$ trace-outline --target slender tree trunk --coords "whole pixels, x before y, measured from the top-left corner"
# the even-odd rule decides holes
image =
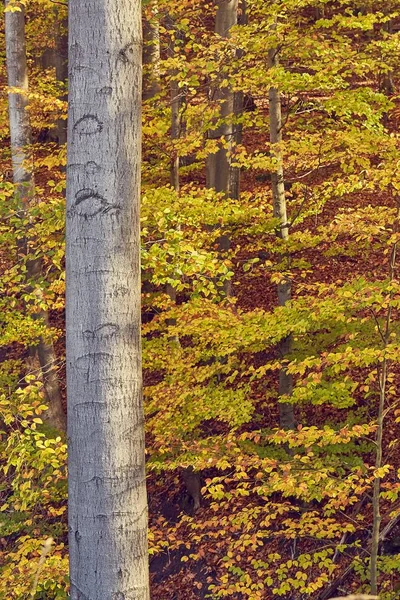
[[[240,167],[230,167],[230,178],[229,185],[230,197],[234,199],[240,199],[240,183],[241,171]],[[244,95],[242,91],[234,92],[233,111],[233,115],[236,116],[243,114],[244,104]],[[240,0],[240,15],[238,19],[238,25],[245,25],[248,23],[247,12],[247,0]],[[243,127],[241,123],[237,123],[234,125],[233,138],[233,146],[236,146],[242,143]],[[243,55],[243,51],[238,50],[235,55],[240,59]]]
[[[183,89],[178,87],[178,82],[172,78],[170,85],[171,113],[171,141],[179,140],[181,136],[183,123],[182,118],[182,110],[185,100]],[[180,156],[178,151],[173,150],[170,166],[170,183],[178,195],[180,191]],[[175,303],[177,298],[176,289],[170,284],[166,284],[166,291],[172,302]],[[175,26],[173,19],[168,15],[167,19],[168,27],[171,31],[175,31],[176,36],[181,37]],[[175,40],[171,38],[168,49],[169,58],[173,58],[175,54],[174,48],[175,44]],[[176,325],[176,319],[168,319],[167,324],[171,326]],[[179,336],[172,336],[170,341],[179,344]],[[174,71],[173,75],[177,74]]]
[[[379,551],[379,544],[381,520],[380,505],[381,477],[375,476],[373,487],[373,498],[372,502],[373,512],[373,524],[371,544],[370,579],[371,595],[377,595],[378,591],[378,570],[377,566]],[[378,417],[377,422],[376,447],[375,469],[379,469],[382,467],[383,451],[383,430],[384,410],[386,394],[387,370],[387,362],[385,358],[380,371],[378,374],[380,390],[379,399]]]
[[[324,18],[325,14],[325,7],[323,6],[319,7],[318,5],[314,10],[315,19],[316,21],[321,19]]]
[[[230,196],[230,186],[231,180],[229,152],[234,140],[234,127],[230,118],[234,113],[234,93],[229,88],[213,89],[213,99],[221,101],[220,118],[224,119],[224,123],[217,129],[209,132],[209,137],[220,140],[225,144],[214,154],[209,156],[207,160],[207,187],[213,188],[218,192],[224,192]],[[223,38],[229,38],[231,28],[238,23],[238,0],[217,0],[217,7],[215,27],[215,32]]]
[[[31,151],[31,129],[29,120],[27,95],[28,89],[28,77],[26,55],[25,32],[25,9],[21,3],[18,11],[6,11],[5,16],[6,50],[8,85],[14,90],[8,94],[11,149],[14,184],[19,205],[21,218],[26,218],[30,207],[34,201],[35,189]],[[50,425],[62,430],[66,428],[66,420],[62,405],[56,366],[57,360],[52,343],[40,338],[36,347],[31,349],[31,355],[37,352],[42,374],[45,394],[49,409],[45,416]],[[39,279],[41,272],[41,262],[37,260],[26,260],[27,278],[32,281]],[[48,324],[48,315],[46,311],[42,310],[35,313],[35,317]],[[21,253],[26,256],[29,251],[25,240],[20,249]],[[6,0],[6,7],[10,3]]]
[[[142,97],[144,101],[152,98],[161,91],[159,65],[160,67],[160,43],[159,20],[149,18],[144,13],[143,20],[143,53],[142,55],[144,71]],[[154,8],[156,13],[156,4]]]
[[[280,146],[282,139],[282,128],[281,99],[279,89],[272,87],[269,92],[270,132],[271,151],[276,159],[276,169],[271,175],[271,181],[273,200],[273,214],[275,218],[279,219],[280,225],[277,235],[284,240],[288,240],[289,232],[284,183],[284,177],[282,153]],[[289,403],[279,403],[280,426],[285,429],[291,429],[295,428],[295,422],[293,405]],[[281,368],[279,376],[279,396],[292,394],[293,383],[291,375],[287,373],[286,368]],[[291,281],[287,279],[277,285],[278,302],[281,307],[291,300]],[[290,336],[280,342],[279,351],[283,358],[290,352],[292,341]],[[269,68],[276,67],[278,60],[276,50],[270,50],[269,55]]]
[[[54,68],[57,81],[67,85],[68,75],[68,38],[67,31],[68,27],[67,20],[67,14],[65,8],[54,7],[53,11],[54,19],[54,23],[52,29],[53,46],[46,49],[38,62],[42,69]],[[62,145],[66,143],[67,129],[66,119],[57,119],[53,128],[49,130],[47,137],[48,140]],[[67,101],[67,93],[60,97],[61,99]]]
[[[180,138],[181,128],[181,105],[180,90],[176,81],[172,81],[170,85],[171,95],[171,139],[176,140]],[[179,152],[175,152],[171,158],[170,177],[171,184],[175,191],[179,194],[180,188],[180,172],[179,174],[180,161]],[[166,292],[173,303],[176,303],[176,289],[170,284],[166,284]],[[168,324],[174,326],[176,323],[175,319],[169,319]],[[174,336],[172,341],[179,343],[179,338]]]
[[[171,112],[171,137],[172,141],[180,139],[184,126],[182,114],[185,103],[185,97],[184,88],[180,88],[176,80],[172,77],[170,84]],[[179,171],[180,163],[180,157],[178,152],[174,151],[171,158],[170,175],[170,181],[172,186],[178,194],[180,190],[180,175]],[[175,38],[182,40],[182,35],[177,29],[174,20],[168,15],[166,20],[168,28],[173,34],[169,41],[168,52],[169,58],[175,58]],[[176,71],[172,71],[172,76],[176,76]]]
[[[395,92],[395,86],[393,78],[393,71],[389,71],[384,74],[382,84],[383,92],[388,96],[392,96]],[[393,32],[393,23],[391,19],[383,24],[383,30],[390,36]],[[387,120],[387,114],[386,117]]]
[[[147,536],[147,500],[146,496],[142,391],[140,314],[140,238],[139,234],[142,50],[141,4],[139,0],[71,0],[69,5],[70,107],[68,123],[67,208],[67,370],[69,461],[69,533],[71,600],[149,599]]]
[[[373,512],[373,523],[371,543],[370,576],[370,586],[372,595],[378,595],[378,561],[381,526],[380,498],[381,488],[381,478],[375,473],[372,504]],[[388,361],[385,355],[378,370],[379,394],[379,399],[377,423],[376,442],[375,469],[378,470],[383,466],[383,440],[385,409],[388,375]],[[391,332],[392,306],[390,302],[389,304],[384,331],[385,332],[381,333],[384,351],[389,343]],[[397,241],[393,246],[390,261],[390,267],[389,278],[392,282],[396,276],[397,246]],[[394,229],[397,234],[400,214],[400,208],[398,207],[397,212],[397,216]],[[392,300],[394,292],[390,291],[390,300]]]
[[[170,86],[171,90],[171,138],[173,141],[179,139],[181,134],[181,107],[182,103],[181,92],[177,81],[172,81]],[[171,159],[171,169],[170,173],[171,179],[171,184],[175,191],[179,194],[180,186],[180,172],[179,174],[180,161],[179,152],[174,152],[174,153]]]
[[[235,197],[239,192],[237,175],[232,174],[229,153],[234,144],[236,132],[232,120],[235,109],[235,94],[228,88],[216,89],[211,91],[213,99],[221,101],[220,113],[219,117],[225,121],[219,128],[208,132],[209,138],[220,140],[224,144],[218,151],[207,158],[206,172],[207,188],[213,188],[218,192],[223,192],[229,197]],[[215,33],[224,38],[229,38],[231,28],[238,23],[238,0],[216,0],[217,6],[215,26]],[[230,250],[231,243],[229,237],[222,233],[217,240],[218,250],[222,253]],[[225,295],[229,297],[232,293],[231,281],[225,281],[223,287]],[[236,98],[236,109],[238,104]]]
[[[57,24],[55,36],[55,63],[56,79],[66,85],[68,81],[68,20],[67,15],[62,15],[60,10],[57,9]],[[55,139],[61,146],[67,143],[67,123],[66,119],[58,119],[56,123],[55,132]],[[66,93],[61,99],[66,101],[68,97]]]

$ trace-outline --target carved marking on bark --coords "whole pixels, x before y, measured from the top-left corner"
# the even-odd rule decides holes
[[[100,367],[108,362],[112,358],[111,354],[103,352],[94,352],[78,357],[75,361],[75,367],[84,374],[87,379],[87,382],[91,382],[103,380],[99,373]]]
[[[96,69],[93,68],[87,65],[78,65],[73,68],[73,71],[78,71],[78,72],[86,70],[91,71],[94,73],[97,73]]]
[[[91,135],[99,133],[103,130],[103,123],[95,115],[87,114],[84,115],[74,124],[73,129],[78,135]]]
[[[118,214],[121,209],[121,205],[112,203],[107,200],[100,194],[94,190],[89,188],[85,188],[78,191],[75,196],[76,199],[71,210],[67,212],[67,216],[74,216],[75,214],[86,219],[92,218],[100,214]]]
[[[137,465],[130,469],[129,467],[129,472],[122,472],[117,476],[106,476],[94,475],[89,479],[81,481],[87,485],[94,482],[97,486],[106,484],[115,488],[124,488],[118,490],[117,494],[121,494],[125,493],[142,485],[145,478],[143,465]],[[130,514],[130,510],[125,512],[119,512],[113,514]],[[139,519],[147,510],[146,506],[141,513]]]
[[[122,516],[122,517],[126,516],[130,516],[131,518],[132,514],[131,511],[120,511],[116,512],[113,512],[112,516],[114,517],[117,516]],[[137,518],[135,518],[133,522],[136,523],[140,521],[145,514],[147,514],[147,508],[145,508],[140,514]],[[142,532],[138,531],[139,534]]]
[[[99,238],[92,236],[84,236],[82,237],[78,237],[73,243],[72,241],[72,246],[80,248],[87,245],[91,242],[102,243],[104,242],[104,238]],[[71,217],[71,214],[67,215]]]
[[[135,53],[134,52],[134,43],[133,42],[126,44],[119,52],[118,51],[117,62],[120,61],[125,64],[134,64]]]
[[[95,339],[102,340],[109,339],[116,335],[119,332],[120,328],[117,324],[109,323],[104,324],[100,325],[93,330],[85,330],[82,335],[85,339],[90,341]]]
[[[129,289],[125,286],[119,286],[117,287],[116,287],[113,295],[116,297],[119,296],[125,296],[129,293]]]
[[[91,409],[92,411],[93,407],[99,407],[104,408],[108,405],[104,402],[82,402],[77,404],[73,407],[75,412],[79,412],[78,411],[77,409],[82,407],[87,408]]]
[[[101,169],[100,165],[99,165],[94,161],[88,161],[85,165],[85,173],[89,175],[95,174],[99,172]]]
[[[99,90],[99,94],[106,95],[104,96],[109,96],[111,95],[113,90],[112,87],[108,86],[104,86]]]

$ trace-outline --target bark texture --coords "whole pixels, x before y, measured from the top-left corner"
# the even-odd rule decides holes
[[[282,141],[282,117],[280,92],[277,88],[271,87],[269,93],[270,131],[271,152],[276,159],[276,169],[271,174],[271,181],[273,200],[273,216],[278,219],[280,224],[277,235],[285,241],[289,235],[289,224],[288,226],[284,181],[283,161],[280,145]],[[291,429],[295,428],[295,422],[293,405],[289,403],[279,403],[280,426],[285,429]],[[279,375],[279,396],[292,394],[293,385],[292,376],[286,372],[286,368],[281,368]],[[287,279],[277,285],[278,302],[281,307],[291,300],[291,281]],[[279,351],[283,358],[290,352],[292,340],[290,336],[280,342]],[[277,53],[273,48],[269,53],[269,64],[270,68],[276,67],[278,61]]]
[[[6,53],[8,85],[13,91],[8,94],[9,117],[13,178],[21,218],[26,218],[29,208],[34,201],[35,189],[31,151],[31,130],[28,109],[28,76],[26,54],[25,29],[25,9],[21,3],[19,11],[5,12],[5,21]],[[61,430],[65,430],[66,424],[66,418],[62,406],[56,365],[57,361],[52,343],[41,338],[37,346],[30,349],[31,359],[37,355],[39,360],[46,398],[49,408],[44,417],[50,425]],[[28,280],[34,280],[41,276],[41,264],[39,259],[26,261]],[[41,310],[33,315],[48,325],[48,315],[46,311]],[[23,241],[19,249],[21,254],[26,256],[28,249],[26,241]]]
[[[149,587],[147,543],[147,505],[145,475],[140,326],[140,269],[139,214],[140,179],[142,47],[141,4],[139,0],[71,0],[69,7],[70,100],[68,126],[67,205],[67,369],[69,460],[69,531],[71,600],[149,600]]]

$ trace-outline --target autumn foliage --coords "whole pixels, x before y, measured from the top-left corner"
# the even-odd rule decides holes
[[[400,495],[398,448],[400,408],[398,401],[400,351],[398,257],[400,196],[398,71],[400,46],[400,1],[288,0],[239,2],[238,23],[226,38],[214,33],[216,7],[205,0],[148,0],[143,7],[143,19],[156,34],[144,44],[161,44],[143,69],[144,82],[156,81],[143,104],[142,234],[142,310],[152,595],[159,600],[213,598],[260,600],[274,597],[325,600],[341,593],[370,592],[375,558],[380,598],[398,598],[400,577]],[[9,144],[4,31],[1,35],[0,177],[0,598],[67,599],[68,569],[66,510],[66,436],[46,422],[46,402],[40,370],[29,358],[40,337],[46,336],[55,344],[61,388],[64,392],[64,202],[66,150],[53,136],[66,114],[65,83],[57,79],[55,66],[42,58],[58,48],[56,36],[65,36],[66,8],[49,0],[25,0],[29,77],[29,112],[33,134],[32,161],[36,182],[35,200],[22,218],[15,198]],[[233,198],[206,185],[206,162],[222,148],[227,150],[231,169],[241,170],[240,197]],[[276,170],[282,156],[289,231],[287,240],[276,235],[282,224],[273,216],[271,176]],[[278,148],[270,142],[269,93],[272,87],[281,93],[283,139]],[[293,405],[295,428],[283,429],[279,421],[279,402]],[[234,113],[223,115],[217,90],[231,90],[237,100]],[[293,299],[279,307],[276,286],[290,280]],[[43,266],[40,279],[27,280],[27,261],[40,257]],[[293,380],[292,394],[278,396],[278,381],[283,369]],[[235,130],[234,141],[212,135],[226,119]],[[174,106],[179,118],[179,135],[170,136]],[[179,186],[171,184],[171,167],[178,164]],[[51,316],[49,325],[36,317],[43,308]],[[268,69],[271,50],[279,54],[279,61]],[[291,338],[290,352],[283,354],[281,342]],[[21,240],[29,249],[21,258]]]

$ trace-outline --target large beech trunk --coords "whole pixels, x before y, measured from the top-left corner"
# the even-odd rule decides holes
[[[68,126],[67,198],[67,293],[66,297],[68,426],[69,446],[69,535],[71,600],[149,599],[147,535],[147,507],[144,444],[144,422],[142,400],[139,207],[140,201],[142,40],[141,21],[141,4],[139,0],[70,0],[69,7],[70,100]]]
[[[279,219],[280,225],[277,235],[284,240],[288,239],[289,231],[285,193],[283,163],[280,145],[282,141],[282,123],[280,91],[276,88],[271,87],[269,93],[270,132],[271,152],[276,159],[276,167],[271,176],[271,181],[273,200],[273,214],[275,218]],[[289,403],[279,403],[279,410],[280,426],[285,429],[291,429],[295,428],[295,422],[293,405]],[[281,368],[279,375],[279,396],[292,394],[293,383],[291,375],[287,373],[286,368]],[[281,307],[291,300],[291,281],[287,279],[277,285],[278,302]],[[279,353],[283,358],[290,352],[292,341],[290,336],[280,342],[279,347]],[[269,54],[269,66],[273,69],[277,64],[277,53],[274,49]]]
[[[8,85],[12,90],[8,95],[13,180],[20,209],[19,213],[22,218],[26,218],[30,207],[34,201],[35,189],[31,151],[31,130],[29,118],[27,93],[28,89],[28,79],[25,37],[25,10],[22,3],[17,11],[6,11],[5,17],[6,50]],[[63,430],[66,426],[66,418],[63,410],[56,366],[57,360],[52,343],[41,338],[36,346],[30,350],[31,358],[38,357],[41,370],[46,398],[49,408],[45,416],[48,423],[55,428]],[[41,262],[37,260],[27,260],[27,278],[32,281],[39,278],[41,273]],[[48,324],[48,315],[46,311],[42,310],[35,313],[35,318],[39,319]],[[20,253],[26,256],[28,251],[27,243],[23,242],[20,246]],[[10,3],[6,0],[6,6]]]

